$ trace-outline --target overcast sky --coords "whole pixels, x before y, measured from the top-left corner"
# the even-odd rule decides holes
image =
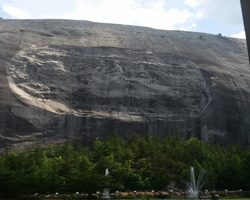
[[[174,30],[182,30],[204,32],[217,34],[222,32],[222,35],[245,38],[243,23],[240,5],[240,0],[0,0],[0,16],[4,18],[21,19],[59,18],[68,19],[88,20],[98,22],[114,23],[121,24],[145,26],[159,29]]]

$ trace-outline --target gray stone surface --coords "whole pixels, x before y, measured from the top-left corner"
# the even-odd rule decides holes
[[[29,144],[33,142],[50,142],[76,138],[86,141],[96,137],[104,137],[109,134],[116,133],[126,137],[135,133],[145,135],[172,136],[178,136],[185,139],[194,136],[213,143],[228,144],[233,143],[250,144],[250,73],[245,40],[235,39],[211,34],[175,31],[166,31],[140,27],[95,23],[84,21],[60,20],[0,20],[0,126],[0,141],[1,147],[11,144]]]

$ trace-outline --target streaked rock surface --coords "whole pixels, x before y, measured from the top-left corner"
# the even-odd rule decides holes
[[[195,136],[211,142],[224,144],[233,143],[250,144],[250,72],[245,41],[211,34],[174,31],[166,31],[140,27],[95,23],[84,21],[58,20],[0,20],[0,107],[0,143],[2,147],[8,144],[21,144],[39,141],[45,142],[51,142],[63,139],[72,139],[79,138],[84,141],[97,137],[103,137],[111,133],[117,133],[125,137],[135,133],[144,135],[177,136],[184,138]]]

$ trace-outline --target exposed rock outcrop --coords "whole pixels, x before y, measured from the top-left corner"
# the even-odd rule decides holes
[[[56,20],[1,20],[0,25],[0,42],[1,46],[0,55],[0,143],[2,147],[8,144],[12,144],[36,141],[54,141],[60,139],[69,139],[80,138],[87,141],[92,138],[104,136],[111,133],[117,133],[125,137],[135,133],[165,136],[178,136],[184,138],[196,136],[204,140],[216,143],[231,143],[250,144],[250,73],[245,40],[241,40],[208,34],[176,31],[166,31],[140,27],[95,23],[84,21]]]

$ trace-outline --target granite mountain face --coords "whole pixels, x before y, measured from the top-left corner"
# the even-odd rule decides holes
[[[0,141],[1,147],[11,144],[29,144],[35,142],[54,142],[69,139],[80,139],[84,141],[114,133],[127,137],[135,133],[143,135],[170,136],[177,136],[185,139],[194,136],[213,143],[225,144],[236,143],[249,145],[250,141],[250,71],[245,40],[236,39],[210,34],[176,31],[168,31],[139,27],[96,23],[85,21],[59,20],[0,20],[0,106]]]

